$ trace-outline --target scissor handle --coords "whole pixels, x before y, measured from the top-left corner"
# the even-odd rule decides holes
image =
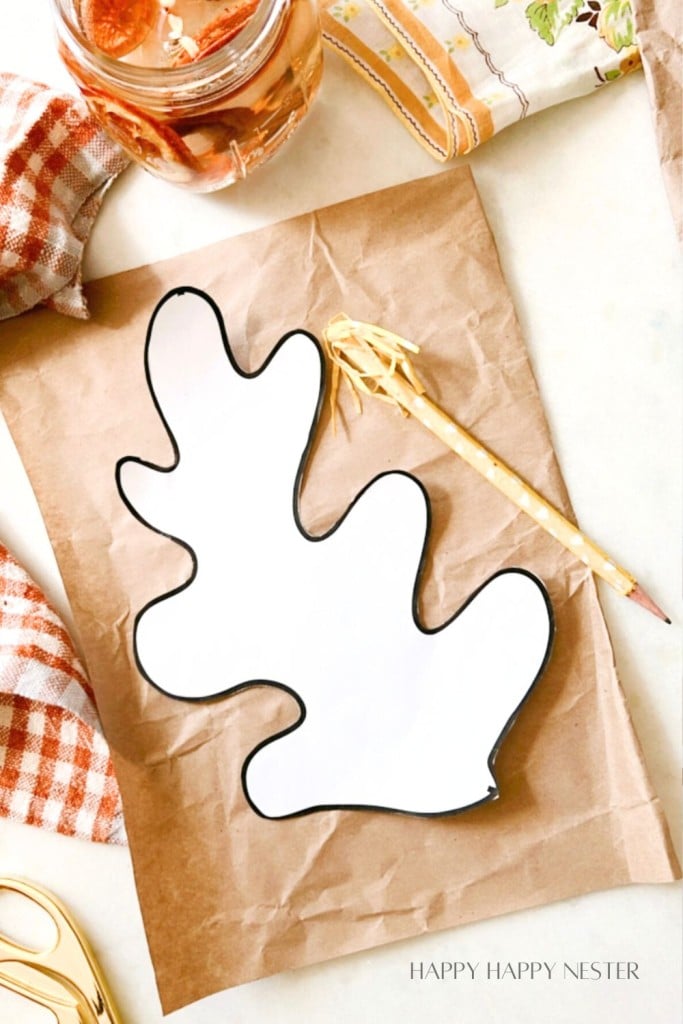
[[[64,942],[70,945],[68,936],[71,930],[71,923],[65,912],[48,893],[33,884],[17,878],[0,878],[0,890],[12,891],[23,896],[48,914],[56,928],[56,937],[54,943],[46,949],[36,950],[25,946],[0,934],[0,960],[17,960],[43,968],[48,968],[61,973],[62,959],[64,955]],[[65,962],[63,966],[74,966]]]
[[[48,948],[44,950],[37,950],[28,947],[5,936],[0,933],[0,961],[9,960],[14,960],[41,966],[45,965],[47,957],[51,956],[59,944],[61,933],[59,913],[55,913],[52,903],[49,899],[41,899],[42,894],[34,887],[20,879],[6,878],[0,878],[0,889],[18,893],[48,913],[56,929],[56,937],[54,943]]]
[[[18,878],[0,877],[0,890],[12,891],[24,896],[47,913],[54,923],[57,934],[55,942],[49,949],[36,951],[26,948],[5,936],[0,935],[0,962],[10,960],[19,961],[31,965],[52,976],[63,980],[82,997],[83,1024],[122,1024],[114,1006],[107,984],[87,941],[79,927],[64,906],[52,895],[38,886]]]
[[[51,1011],[59,1024],[83,1024],[83,1019],[80,1013],[76,1000],[52,978],[47,978],[38,970],[19,962],[9,961],[0,966],[0,986],[14,992]]]

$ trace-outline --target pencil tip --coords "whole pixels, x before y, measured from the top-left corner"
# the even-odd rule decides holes
[[[633,600],[638,604],[666,623],[671,625],[672,621],[649,596],[638,583],[633,588],[627,595],[628,598]]]

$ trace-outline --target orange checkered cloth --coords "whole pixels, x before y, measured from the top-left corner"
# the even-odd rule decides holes
[[[0,321],[44,303],[59,312],[82,318],[89,316],[81,284],[81,264],[84,247],[108,185],[129,161],[118,146],[109,139],[89,113],[82,100],[8,73],[0,73]]]
[[[102,734],[93,694],[68,633],[40,589],[0,543],[0,816],[86,840],[122,844],[126,842],[120,796],[107,744]]]

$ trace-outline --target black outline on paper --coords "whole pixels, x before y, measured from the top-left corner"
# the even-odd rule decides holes
[[[449,619],[437,627],[427,628],[419,621],[418,604],[431,524],[431,502],[422,481],[404,470],[385,471],[377,475],[361,489],[340,518],[325,534],[309,535],[299,519],[298,500],[300,488],[318,428],[326,387],[325,359],[321,345],[316,337],[304,329],[293,329],[283,335],[260,367],[251,373],[241,369],[234,358],[221,312],[214,300],[202,290],[192,286],[181,286],[168,291],[154,308],[147,330],[144,353],[145,378],[154,406],[172,446],[174,456],[171,466],[160,466],[135,456],[124,456],[116,463],[116,485],[120,498],[133,517],[155,533],[174,542],[189,554],[192,564],[191,573],[182,584],[148,602],[135,616],[133,635],[134,658],[140,675],[157,691],[174,700],[198,704],[233,695],[251,687],[268,686],[283,691],[293,698],[300,710],[300,717],[284,729],[260,742],[247,756],[241,770],[242,788],[248,804],[259,817],[268,820],[287,820],[318,812],[335,810],[372,811],[426,818],[449,817],[496,800],[500,794],[494,768],[502,743],[513,726],[521,709],[544,672],[551,656],[555,631],[555,619],[552,604],[544,584],[531,572],[522,568],[504,568],[494,573],[477,588]],[[167,692],[147,674],[140,660],[137,645],[138,623],[150,608],[173,597],[189,587],[196,577],[198,565],[197,557],[191,545],[147,522],[130,503],[121,485],[120,474],[124,464],[132,463],[163,473],[170,473],[179,465],[181,456],[175,437],[167,422],[154,390],[149,369],[149,348],[157,315],[170,298],[190,293],[206,301],[215,314],[224,349],[233,370],[243,379],[252,379],[261,375],[282,347],[293,336],[303,334],[316,346],[320,361],[320,388],[314,415],[295,478],[292,500],[293,518],[300,533],[311,542],[324,541],[339,529],[355,505],[378,480],[390,475],[405,476],[417,484],[425,500],[426,512],[425,534],[412,594],[412,615],[416,628],[425,635],[433,635],[448,627],[469,605],[486,586],[498,576],[513,573],[527,576],[537,585],[543,597],[548,615],[549,627],[547,647],[538,671],[519,703],[509,716],[488,757],[487,764],[495,783],[482,799],[465,806],[434,812],[422,812],[365,804],[320,804],[285,815],[273,817],[263,814],[250,798],[246,782],[246,771],[253,757],[264,747],[300,727],[306,719],[306,706],[299,694],[286,684],[277,681],[260,679],[247,681],[203,697],[183,697]]]

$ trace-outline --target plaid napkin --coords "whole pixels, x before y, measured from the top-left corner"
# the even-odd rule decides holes
[[[592,92],[640,66],[630,0],[453,0],[327,0],[322,16],[324,38],[382,95],[417,139],[440,161],[468,152],[506,126],[548,106]]]
[[[119,792],[107,744],[103,738],[92,692],[66,630],[40,590],[1,544],[0,549],[0,816],[88,840],[122,844],[126,842]]]
[[[58,94],[43,86],[7,73],[0,73],[0,321],[43,303],[60,312],[82,318],[89,316],[81,286],[81,264],[84,246],[106,190],[113,179],[129,161],[89,115],[83,102],[73,96]]]

